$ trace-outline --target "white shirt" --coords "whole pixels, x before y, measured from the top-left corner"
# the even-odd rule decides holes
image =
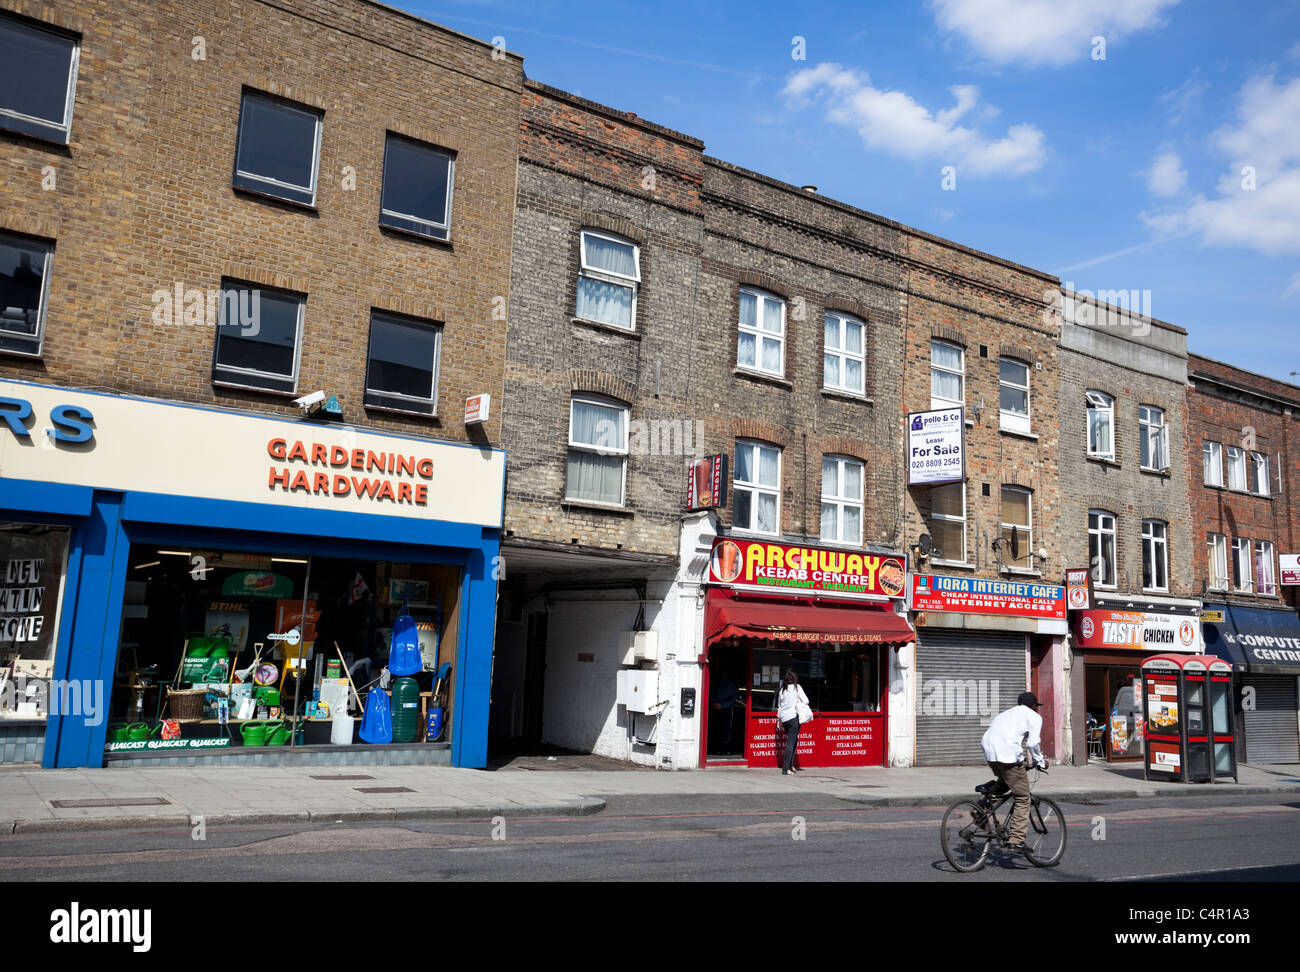
[[[1046,762],[1041,750],[1041,737],[1042,717],[1033,709],[1027,706],[1018,705],[1001,713],[994,718],[982,739],[982,746],[986,759],[991,762],[1014,764],[1023,762],[1022,740],[1028,731],[1028,738],[1025,744],[1038,761]]]
[[[778,718],[781,723],[797,718],[798,712],[797,708],[799,701],[808,704],[808,699],[801,686],[796,685],[792,686],[785,686],[781,689],[778,699]]]

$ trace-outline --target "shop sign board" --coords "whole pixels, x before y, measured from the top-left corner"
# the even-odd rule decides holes
[[[1065,590],[1062,586],[937,575],[913,574],[911,608],[915,611],[940,611],[1064,620],[1066,616]]]
[[[113,394],[77,391],[0,379],[0,469],[12,479],[328,511],[426,518],[493,527],[501,526],[505,455],[501,450],[256,415]],[[46,416],[55,428],[48,436],[41,434]],[[46,440],[48,447],[32,448],[36,436]],[[94,434],[83,437],[73,418]]]
[[[1280,584],[1290,586],[1300,585],[1300,554],[1279,554],[1280,576]]]
[[[466,401],[464,421],[466,425],[485,423],[489,421],[490,411],[490,394],[485,393],[468,397]]]
[[[1170,651],[1199,653],[1204,649],[1197,617],[1146,612],[1095,609],[1079,612],[1076,625],[1076,646],[1087,648],[1106,648],[1141,651]]]
[[[685,510],[690,511],[718,508],[726,505],[727,479],[727,456],[722,454],[687,461],[687,485]]]
[[[1071,610],[1086,610],[1092,607],[1093,594],[1092,581],[1092,571],[1088,568],[1072,568],[1065,571],[1067,607]]]
[[[964,446],[964,409],[957,408],[910,413],[907,418],[907,449],[908,485],[935,485],[965,481]]]
[[[829,767],[840,766],[880,766],[884,761],[884,720],[878,715],[817,713],[812,722],[801,725],[795,751],[801,763],[807,766]],[[746,743],[746,762],[752,767],[777,767],[784,758],[786,735],[775,716],[751,718]]]
[[[835,597],[869,599],[897,598],[904,595],[906,584],[906,560],[900,555],[865,554],[833,549],[717,536],[714,541],[708,569],[708,582],[761,593],[804,593]]]

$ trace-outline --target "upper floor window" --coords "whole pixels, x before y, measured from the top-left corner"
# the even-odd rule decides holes
[[[739,309],[738,366],[780,376],[784,374],[785,314],[785,302],[771,294],[749,288],[741,288],[739,292]]]
[[[929,523],[935,558],[956,563],[966,563],[966,511],[965,482],[958,482],[930,487],[931,509]]]
[[[761,443],[737,440],[733,478],[733,527],[739,530],[772,535],[779,535],[781,449]]]
[[[1116,533],[1116,518],[1114,514],[1100,510],[1090,510],[1088,520],[1089,546],[1090,565],[1095,586],[1099,587],[1114,588],[1117,584]]]
[[[238,188],[308,206],[315,205],[323,118],[322,112],[252,91],[244,91],[242,100],[233,186]]]
[[[931,409],[958,408],[964,406],[964,349],[957,345],[932,339],[931,346]]]
[[[1266,496],[1270,494],[1269,465],[1268,457],[1259,453],[1251,452],[1250,457],[1250,465],[1249,470],[1250,474],[1249,485],[1250,491],[1258,495]]]
[[[629,450],[629,410],[626,406],[593,396],[575,395],[572,399],[566,475],[565,499],[621,506],[624,502],[627,458]]]
[[[1220,443],[1203,440],[1203,457],[1204,479],[1205,485],[1218,486],[1223,487],[1222,447]]]
[[[1029,433],[1030,427],[1029,365],[1012,358],[1002,357],[999,361],[1000,385],[1000,420],[1001,428],[1011,431]]]
[[[580,235],[580,270],[578,279],[576,317],[631,330],[635,327],[637,293],[639,282],[639,246],[614,235],[585,229]]]
[[[1215,590],[1226,590],[1228,586],[1228,572],[1227,539],[1223,534],[1212,534],[1207,535],[1208,576],[1208,588]]]
[[[1233,580],[1235,589],[1242,592],[1249,592],[1253,590],[1252,567],[1252,544],[1249,539],[1241,538],[1234,538],[1232,542],[1233,554]]]
[[[371,318],[364,401],[367,406],[428,415],[436,415],[441,327],[435,323],[416,320],[378,311],[372,311]]]
[[[380,225],[440,240],[448,240],[454,178],[454,156],[448,151],[404,137],[389,133],[386,138],[381,199]]]
[[[821,541],[861,546],[862,541],[863,500],[864,494],[864,463],[852,459],[825,455],[823,459],[823,479],[821,503]]]
[[[835,312],[827,312],[824,321],[824,386],[828,389],[840,390],[856,394],[865,394],[865,325],[858,319]]]
[[[1167,574],[1168,552],[1167,522],[1149,519],[1143,521],[1143,590],[1168,591],[1168,578]]]
[[[1230,489],[1245,491],[1247,487],[1247,471],[1245,450],[1235,446],[1228,446],[1227,451],[1228,473],[1228,485]]]
[[[1274,570],[1274,545],[1267,541],[1257,541],[1256,550],[1257,594],[1273,596],[1277,594],[1276,582]]]
[[[1002,565],[1023,569],[1033,569],[1032,531],[1032,494],[1030,490],[1019,487],[1004,485],[1001,490],[1001,517]]]
[[[1114,399],[1105,393],[1088,390],[1086,394],[1087,413],[1088,455],[1110,459],[1115,458],[1114,437]]]
[[[35,355],[41,353],[49,285],[49,274],[53,252],[51,245],[0,232],[0,350]]]
[[[1140,459],[1140,466],[1145,469],[1163,471],[1169,468],[1168,439],[1168,427],[1165,423],[1164,410],[1155,407],[1143,405],[1139,407]]]
[[[213,368],[213,382],[272,391],[293,392],[296,388],[306,296],[230,282],[223,282]]]
[[[0,87],[0,128],[65,144],[69,143],[79,56],[79,42],[74,38],[8,15],[0,15],[0,63],[9,82]]]

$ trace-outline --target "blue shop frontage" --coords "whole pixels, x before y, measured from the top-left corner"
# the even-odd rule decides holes
[[[0,384],[0,762],[40,762],[44,767],[174,765],[200,761],[239,765],[442,763],[466,767],[485,766],[505,460],[503,450],[372,431],[305,418],[301,421],[4,379]],[[393,644],[403,645],[406,667],[388,669]],[[361,716],[372,705],[390,714],[383,725]]]

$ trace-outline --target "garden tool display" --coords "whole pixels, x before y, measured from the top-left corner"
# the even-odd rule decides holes
[[[433,690],[426,728],[425,742],[437,742],[444,731],[444,718],[445,712],[442,698],[442,694],[451,671],[451,662],[444,662],[438,668]]]
[[[252,663],[243,669],[235,670],[232,669],[235,680],[241,683],[251,681],[253,674],[258,668],[264,646],[264,644],[259,642],[254,644],[254,655]]]
[[[350,686],[355,700],[358,712],[361,712],[363,708],[360,697],[355,685],[352,680],[346,661],[337,643],[338,642],[334,642],[334,647],[343,666],[344,673],[347,677]]]
[[[416,622],[407,612],[406,602],[404,600],[402,613],[394,622],[389,659],[387,667],[394,677],[403,677],[415,675],[423,669],[423,657],[420,650],[420,640]]]

